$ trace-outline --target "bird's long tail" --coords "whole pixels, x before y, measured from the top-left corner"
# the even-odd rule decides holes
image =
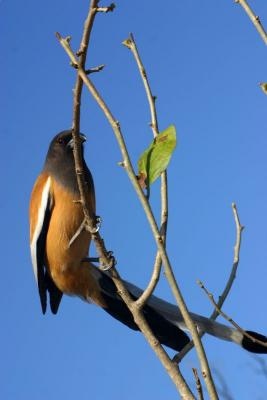
[[[155,296],[151,296],[143,310],[144,315],[150,327],[161,344],[165,345],[179,352],[189,341],[189,336],[183,331],[187,330],[180,311],[178,307]],[[108,273],[102,271],[97,268],[92,266],[91,273],[98,283],[101,293],[106,305],[103,309],[115,318],[132,329],[139,330],[133,319],[132,315],[118,294],[114,284]],[[248,351],[255,353],[263,353],[267,354],[267,347],[253,341],[234,328],[230,327],[194,313],[190,313],[199,330],[203,331],[220,339],[233,342],[239,345]],[[142,294],[142,290],[129,282],[123,281],[134,300]],[[267,337],[258,333],[251,331],[246,331],[253,337],[267,344]]]

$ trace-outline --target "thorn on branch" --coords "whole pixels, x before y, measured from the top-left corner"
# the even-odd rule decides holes
[[[111,3],[109,6],[105,7],[98,7],[96,8],[96,12],[102,12],[104,13],[113,12],[116,7],[116,4],[115,3]]]
[[[112,127],[113,125],[116,129],[120,130],[120,124],[118,120],[112,122]]]
[[[87,70],[85,70],[85,73],[88,75],[94,73],[99,72],[103,70],[105,66],[106,65],[102,64],[96,67],[91,68]]]
[[[163,240],[161,236],[158,236],[157,240],[158,238],[158,242],[163,243]]]
[[[72,61],[70,61],[70,67],[71,65],[74,69],[78,69],[78,63],[75,62],[75,63]]]
[[[79,58],[83,53],[84,55],[84,50],[79,49],[76,53],[76,54]]]
[[[76,54],[79,58],[80,56],[85,54],[87,49],[87,45],[86,44],[82,42],[80,45],[80,47],[78,51],[77,50]]]
[[[123,41],[122,44],[128,48],[131,49],[133,45],[133,37],[132,33],[130,33],[128,38]]]

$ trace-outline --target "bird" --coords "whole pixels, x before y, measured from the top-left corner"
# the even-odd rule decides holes
[[[36,180],[32,191],[29,210],[30,228],[30,246],[33,269],[38,289],[43,314],[46,313],[48,296],[52,313],[57,314],[63,294],[79,297],[89,303],[93,303],[101,308],[114,318],[135,331],[139,330],[129,310],[118,293],[109,271],[104,271],[93,264],[88,257],[91,240],[91,234],[83,228],[84,217],[77,180],[73,151],[74,143],[71,130],[66,130],[57,134],[52,140],[49,147],[43,168]],[[161,344],[180,352],[186,344],[190,341],[182,315],[178,307],[152,294],[143,308],[143,313],[152,331]],[[255,342],[241,332],[230,326],[227,326],[195,313],[190,313],[191,317],[199,330],[224,340],[236,343],[246,350],[255,353],[267,353],[267,347],[260,343]],[[84,159],[84,143],[87,137],[80,132],[83,168],[86,185],[86,194],[89,206],[90,217],[96,218],[96,203],[93,177]],[[140,288],[127,281],[122,280],[134,301],[144,292]],[[267,337],[254,331],[246,331],[249,335],[267,344]]]

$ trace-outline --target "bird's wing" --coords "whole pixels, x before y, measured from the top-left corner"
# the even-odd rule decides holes
[[[44,265],[45,259],[45,254],[46,238],[50,220],[52,209],[52,205],[53,201],[51,191],[51,179],[48,175],[43,173],[38,178],[34,186],[31,198],[30,207],[30,242],[31,254],[33,269],[39,292],[43,314],[46,312],[47,302],[47,290],[50,295],[50,304],[52,312],[56,313],[63,293],[57,288],[46,270]]]

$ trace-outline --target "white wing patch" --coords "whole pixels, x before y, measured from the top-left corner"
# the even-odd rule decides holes
[[[42,192],[41,203],[38,212],[37,224],[36,224],[32,240],[30,246],[31,250],[31,254],[33,269],[35,277],[37,283],[38,285],[38,267],[37,262],[38,264],[37,255],[37,242],[43,227],[43,226],[45,215],[49,200],[49,195],[51,183],[51,179],[50,176],[47,180]]]

